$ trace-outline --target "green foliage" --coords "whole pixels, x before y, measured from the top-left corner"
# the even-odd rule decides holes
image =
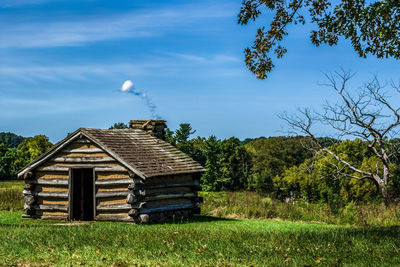
[[[233,137],[223,140],[219,140],[212,136],[205,142],[205,147],[204,152],[206,160],[205,164],[207,171],[202,178],[202,183],[205,187],[205,191],[214,191],[227,190],[231,191],[236,190],[240,190],[247,187],[248,179],[250,172],[251,164],[251,160],[250,156],[241,144],[239,139]]]
[[[52,145],[48,140],[47,136],[41,135],[29,138],[26,138],[19,144],[17,148],[0,143],[0,180],[8,180],[17,179],[17,173],[20,169],[39,156],[48,150],[49,150]],[[7,139],[10,140],[19,140],[18,138],[16,139]],[[12,134],[6,136],[13,136]]]
[[[25,166],[31,162],[50,149],[52,146],[48,139],[45,135],[36,135],[38,136],[28,138],[23,141],[18,147],[16,153],[17,157],[15,161],[13,162],[12,167],[14,171],[17,171]]]
[[[341,163],[336,161],[330,154],[319,154],[315,160],[308,159],[303,163],[285,170],[281,175],[274,178],[274,184],[277,191],[283,196],[289,196],[290,191],[298,197],[302,197],[310,201],[323,201],[331,204],[332,210],[337,210],[340,205],[352,201],[367,201],[376,198],[379,193],[376,186],[372,180],[363,180],[351,179],[344,175],[337,172],[337,168],[341,169],[341,173],[348,173],[346,174],[360,177]],[[372,168],[375,168],[378,161],[367,149],[367,144],[358,139],[353,141],[347,140],[334,145],[329,148],[340,157],[356,167],[367,171]]]
[[[219,160],[219,155],[220,153],[218,141],[215,136],[211,136],[205,143],[205,147],[203,151],[206,159],[205,165],[207,172],[202,176],[201,181],[202,186],[205,191],[213,191],[217,190],[218,183],[223,181],[220,176],[220,169],[218,164]]]
[[[180,150],[185,153],[191,156],[192,158],[203,166],[205,166],[206,159],[204,155],[203,150],[204,145],[206,138],[198,137],[194,139],[189,140],[190,136],[195,132],[192,128],[189,123],[182,123],[176,131],[172,131],[168,127],[165,132],[166,141],[171,144],[175,146]]]
[[[311,153],[306,147],[310,146],[310,139],[305,137],[276,137],[249,139],[242,141],[233,137],[221,141],[214,136],[207,138],[198,137],[190,140],[190,135],[194,132],[189,124],[181,124],[179,129],[175,131],[167,130],[167,140],[179,149],[189,155],[206,168],[206,172],[201,178],[201,184],[204,191],[224,191],[251,190],[263,193],[271,193],[281,199],[288,197],[302,198],[307,201],[328,203],[332,212],[336,214],[347,203],[353,201],[367,202],[373,200],[379,200],[379,193],[373,180],[360,180],[352,179],[337,172],[337,168],[345,170],[346,175],[359,176],[341,163],[336,161],[332,156],[326,153],[313,158]],[[348,140],[342,142],[329,138],[318,138],[323,145],[328,147],[339,156],[354,166],[366,171],[370,171],[380,164],[378,160],[368,149],[366,143],[358,139],[352,141]],[[397,174],[390,186],[392,187],[394,194],[399,191],[400,179]],[[390,167],[400,173],[400,168],[394,162]]]
[[[168,129],[166,132],[166,140],[179,149],[190,156],[206,168],[207,172],[202,176],[201,181],[203,190],[208,191],[233,190],[240,190],[247,187],[247,181],[250,171],[251,163],[249,155],[242,145],[239,139],[232,137],[221,141],[214,136],[209,137],[208,139],[199,137],[189,140],[190,135],[195,133],[189,123],[180,124],[180,128],[174,132]]]
[[[189,141],[189,137],[196,132],[196,131],[192,129],[191,125],[188,123],[182,123],[178,126],[180,127],[174,131],[176,132],[170,130],[169,128],[166,129],[165,134],[166,141],[173,145],[179,147],[177,148],[188,154],[190,154],[191,146],[192,145],[188,144]]]
[[[126,124],[122,122],[116,122],[118,123],[114,123],[109,129],[125,129],[129,128],[129,125]]]
[[[16,169],[14,163],[17,159],[17,149],[15,148],[6,148],[4,144],[0,142],[0,180],[2,180],[15,179],[17,170]]]
[[[304,147],[303,143],[307,142],[307,138],[299,137],[272,137],[268,138],[259,138],[247,143],[245,146],[246,150],[251,154],[252,160],[252,173],[249,179],[249,188],[255,190],[262,192],[272,192],[274,189],[272,181],[274,177],[279,175],[286,169],[292,166],[298,165],[311,156],[311,153],[306,149]]]
[[[268,193],[272,196],[282,199],[293,196],[297,199],[318,203],[328,203],[331,213],[336,214],[351,201],[359,202],[380,201],[376,183],[370,180],[358,180],[338,175],[334,158],[328,154],[321,154],[315,158],[311,158],[311,154],[306,148],[309,144],[309,139],[304,137],[276,137],[248,139],[242,141],[234,137],[222,140],[218,139],[214,136],[207,138],[202,137],[190,138],[194,131],[189,123],[184,123],[175,131],[167,129],[166,134],[166,140],[191,157],[205,167],[207,171],[201,178],[201,184],[204,191],[232,191],[249,190],[261,193]],[[16,172],[30,162],[48,150],[52,146],[46,136],[41,135],[26,139],[16,148],[10,148],[0,142],[0,180],[16,179]],[[319,138],[322,143],[327,146],[338,155],[356,167],[366,171],[373,171],[380,163],[376,157],[367,150],[367,144],[358,139],[341,142],[328,138]],[[389,185],[391,195],[395,198],[399,196],[400,190],[400,156],[397,156],[390,166],[393,176]],[[400,144],[400,140],[393,139],[387,142]],[[347,170],[347,174],[356,176],[359,174]],[[344,168],[343,164],[337,163],[338,168]]]
[[[238,17],[238,23],[245,26],[251,21],[257,19],[263,12],[274,17],[267,28],[262,25],[258,30],[252,47],[245,49],[245,62],[249,69],[260,79],[265,79],[274,67],[271,56],[275,55],[279,59],[288,51],[280,44],[288,33],[288,28],[290,24],[304,25],[307,19],[316,27],[311,32],[310,36],[312,43],[316,46],[323,44],[336,45],[340,37],[350,40],[353,47],[360,57],[365,57],[370,53],[378,58],[391,57],[400,59],[400,5],[399,1],[390,0],[386,1],[368,1],[362,0],[342,1],[324,0],[308,0],[304,1],[294,0],[287,1],[277,0],[244,0]]]
[[[188,123],[182,123],[178,129],[176,130],[175,135],[176,143],[183,143],[188,141],[190,136],[196,132],[196,131],[192,129],[191,125]]]
[[[343,208],[343,213],[342,211],[343,216],[343,220],[345,223],[352,224],[356,223],[358,220],[358,210],[355,202],[351,201]]]
[[[185,143],[177,144],[177,148],[184,152],[185,153],[191,156],[192,158],[203,166],[205,166],[206,160],[207,160],[206,156],[204,152],[206,144],[206,138],[202,137],[197,137],[193,139],[192,139]]]
[[[0,132],[0,143],[2,143],[8,148],[14,148],[18,147],[19,144],[22,143],[25,138],[9,132]]]
[[[266,198],[262,198],[262,200],[261,200],[265,208],[268,208],[272,206],[273,202],[273,200],[269,197],[264,197]]]
[[[165,131],[165,141],[173,145],[176,145],[176,142],[174,136],[175,132],[168,128],[166,128]]]

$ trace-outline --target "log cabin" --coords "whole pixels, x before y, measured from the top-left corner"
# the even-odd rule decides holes
[[[205,169],[191,158],[164,140],[166,124],[164,120],[131,120],[129,129],[102,129],[80,128],[55,145],[47,152],[19,171],[18,176],[24,178],[25,184],[23,192],[24,198],[24,209],[26,213],[22,218],[33,218],[90,221],[94,220],[119,221],[127,221],[135,223],[154,223],[175,220],[188,217],[200,213],[199,203],[203,200],[198,195],[200,188],[200,178]]]

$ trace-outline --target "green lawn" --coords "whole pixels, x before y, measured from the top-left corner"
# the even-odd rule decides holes
[[[202,209],[203,215],[178,224],[144,225],[110,222],[94,222],[84,225],[69,225],[68,222],[39,220],[21,219],[23,203],[22,193],[23,181],[0,182],[0,266],[19,265],[112,265],[116,266],[135,265],[153,266],[157,265],[188,266],[196,265],[207,266],[279,266],[283,265],[294,266],[400,266],[400,206],[363,205],[344,208],[334,215],[327,205],[298,202],[294,205],[278,202],[252,192],[216,193],[202,192],[205,200]],[[229,217],[252,218],[254,219],[225,219],[206,215]],[[293,221],[265,220],[269,218],[280,218]],[[320,223],[305,223],[300,221],[317,221]]]
[[[94,222],[87,225],[56,225],[61,222],[39,220],[21,219],[22,212],[0,211],[0,265],[30,264],[59,265],[76,265],[80,264],[99,265],[115,265],[120,266],[136,264],[148,266],[161,265],[187,266],[192,265],[220,266],[235,265],[252,266],[264,266],[295,265],[302,266],[333,265],[361,266],[359,265],[389,266],[400,265],[400,227],[360,227],[297,223],[281,221],[246,219],[241,220],[223,219],[201,216],[193,218],[190,222],[175,224],[147,225],[135,225],[127,223],[103,222]]]

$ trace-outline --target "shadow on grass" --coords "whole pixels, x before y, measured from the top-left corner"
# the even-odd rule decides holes
[[[226,218],[221,217],[217,217],[202,215],[196,215],[189,218],[177,221],[166,222],[166,224],[172,224],[191,223],[198,223],[200,222],[205,223],[209,222],[228,221],[236,221],[236,219]]]
[[[53,235],[58,233],[62,236],[66,231],[71,231],[72,235],[76,230],[81,229],[80,234],[84,238],[78,246],[91,245],[92,240],[89,238],[85,240],[85,236],[91,236],[95,233],[110,234],[120,231],[121,224],[128,233],[137,233],[138,229],[140,233],[157,231],[155,232],[167,235],[177,229],[173,225],[186,225],[185,230],[189,232],[191,237],[204,236],[211,230],[222,235],[233,233],[230,229],[236,229],[235,232],[244,243],[247,240],[277,240],[284,243],[290,240],[295,240],[294,242],[306,243],[310,245],[318,244],[326,242],[333,243],[342,249],[348,247],[362,243],[377,246],[388,244],[392,244],[397,250],[400,246],[400,226],[376,227],[367,226],[353,227],[342,227],[321,229],[307,228],[298,228],[287,231],[287,228],[273,227],[264,229],[258,225],[253,228],[251,222],[244,227],[235,228],[235,220],[205,216],[196,216],[191,219],[181,222],[152,225],[131,225],[127,223],[111,223],[116,227],[96,227],[96,224],[100,226],[103,222],[96,223],[88,225],[70,226],[63,226],[52,224],[43,223],[25,224],[0,224],[0,235],[10,231],[24,236],[25,231],[30,232],[36,232],[45,235],[49,232]],[[214,222],[220,222],[233,221],[230,226],[218,225],[212,223]],[[196,223],[196,226],[191,227],[190,223]]]
[[[205,222],[222,221],[236,221],[236,219],[230,218],[218,217],[203,215],[198,215],[190,218],[191,221],[196,222]]]
[[[85,226],[94,225],[98,223],[102,224],[105,223],[112,223],[125,224],[129,225],[134,223],[124,222],[117,222],[93,221],[89,223],[76,223],[76,224],[71,221],[65,220],[53,220],[31,219],[22,219],[16,222],[4,223],[0,223],[0,228],[4,228],[27,227],[51,227],[74,226]],[[235,219],[216,217],[211,216],[195,215],[195,216],[188,218],[180,220],[172,221],[167,222],[158,224],[177,224],[198,223],[207,223],[227,221],[235,221]],[[148,224],[151,225],[157,225],[157,224]]]
[[[178,225],[182,224],[199,223],[208,223],[221,222],[236,221],[236,219],[225,218],[201,215],[196,215],[189,218],[187,218],[179,220],[169,221],[158,223],[142,224],[144,225]],[[142,225],[141,224],[137,224],[140,225]]]
[[[310,238],[337,238],[346,240],[351,243],[352,241],[348,241],[349,236],[356,239],[371,239],[380,242],[379,240],[388,238],[389,239],[393,239],[400,240],[400,226],[353,226],[335,225],[338,226],[334,228],[320,229],[293,229],[293,233],[302,232]],[[225,218],[208,216],[204,216],[198,215],[181,221],[169,222],[163,223],[168,225],[179,224],[202,223],[206,224],[208,223],[219,222],[234,222],[240,220],[229,218]],[[276,228],[271,230],[267,230],[263,233],[280,233],[280,228]],[[296,222],[290,221],[284,221],[281,223],[288,223],[288,222],[296,224]],[[260,220],[267,224],[268,224],[268,221],[264,220]],[[253,233],[257,236],[260,232],[257,233]],[[285,231],[290,234],[291,231]],[[308,223],[302,222],[303,225]],[[248,229],[251,231],[251,228]]]
[[[0,228],[32,228],[30,227],[38,228],[57,227],[61,227],[60,225],[56,225],[63,222],[66,222],[67,224],[67,221],[57,221],[41,220],[27,219],[30,221],[25,221],[5,223],[0,223]]]
[[[344,227],[341,225],[337,225],[337,228],[317,229],[293,229],[294,234],[295,232],[300,231],[311,238],[331,237],[342,239],[346,239],[346,237],[351,236],[357,239],[368,239],[379,240],[383,238],[395,239],[400,240],[400,226],[352,226]],[[134,225],[130,223],[118,222],[98,222],[94,221],[93,223],[72,225],[70,221],[56,220],[24,219],[18,221],[14,221],[7,223],[6,222],[0,223],[0,228],[5,228],[9,229],[14,228],[49,228],[72,227],[86,227],[91,226],[96,227],[97,224],[102,224],[106,223],[110,224],[127,225]],[[176,221],[167,222],[162,224],[156,224],[144,225],[147,227],[151,227],[151,225],[176,225],[183,224],[200,223],[206,225],[218,222],[235,222],[240,220],[229,218],[216,217],[210,216],[196,215],[187,219]],[[272,229],[260,232],[265,234],[277,232],[278,234],[280,232],[279,228]],[[68,224],[68,226],[60,225],[62,224]],[[268,224],[268,221],[263,221],[267,224]],[[143,225],[135,225],[139,227]],[[285,232],[292,232],[293,231],[284,231]]]
[[[349,228],[348,230],[349,232],[353,231],[356,234],[364,235],[365,234],[370,235],[381,238],[384,237],[397,238],[395,239],[400,238],[400,226],[359,226],[361,227],[353,228]]]

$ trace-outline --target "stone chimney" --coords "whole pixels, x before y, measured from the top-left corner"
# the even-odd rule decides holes
[[[130,128],[136,129],[140,129],[145,131],[151,135],[163,140],[165,140],[165,135],[166,121],[164,120],[131,120],[130,123]]]

